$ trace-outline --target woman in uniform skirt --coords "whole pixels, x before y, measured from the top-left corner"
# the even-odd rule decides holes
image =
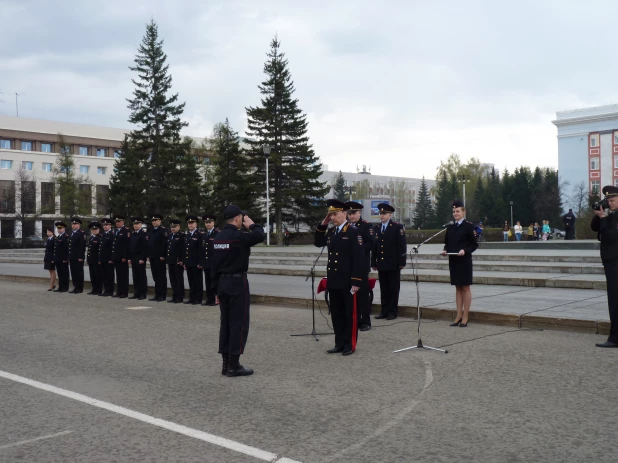
[[[48,291],[51,291],[55,288],[56,276],[55,264],[53,263],[55,242],[55,237],[53,229],[46,227],[47,240],[45,244],[44,269],[49,271],[50,277],[50,286]]]
[[[441,255],[449,255],[449,266],[451,285],[456,286],[456,299],[457,313],[455,322],[449,326],[467,327],[472,296],[471,295],[471,288],[473,277],[473,272],[472,253],[477,249],[478,245],[474,232],[474,225],[464,219],[465,213],[465,208],[460,201],[453,201],[453,213],[454,223],[448,227],[445,236],[445,245]]]

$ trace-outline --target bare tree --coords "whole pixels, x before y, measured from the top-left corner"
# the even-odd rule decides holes
[[[34,224],[40,214],[40,204],[38,201],[38,196],[37,178],[33,171],[24,168],[20,165],[14,176],[14,185],[12,201],[14,205],[14,214],[15,220],[21,224],[22,247],[25,247],[25,238],[35,234]]]
[[[571,204],[575,206],[576,212],[576,216],[580,217],[584,211],[588,208],[589,198],[589,194],[587,186],[585,181],[582,181],[574,185],[571,196],[569,199]]]

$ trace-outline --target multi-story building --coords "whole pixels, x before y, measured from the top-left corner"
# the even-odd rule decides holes
[[[606,185],[613,185],[618,186],[618,105],[607,105],[603,106],[556,112],[556,120],[552,121],[558,130],[558,168],[561,181],[567,181],[570,189],[584,182],[590,192],[600,192],[602,187]]]

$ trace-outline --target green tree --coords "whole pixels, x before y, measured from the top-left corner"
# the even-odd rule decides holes
[[[435,215],[434,226],[439,227],[444,223],[450,221],[452,218],[452,204],[455,199],[458,199],[459,194],[457,180],[454,176],[448,174],[447,171],[441,171],[438,175],[436,186],[436,194]]]
[[[132,215],[143,215],[147,212],[143,200],[147,187],[146,177],[140,173],[148,174],[147,161],[143,151],[134,149],[131,142],[126,135],[120,148],[113,172],[110,178],[109,199],[109,209],[114,214],[128,217]]]
[[[269,175],[273,192],[271,200],[275,218],[278,247],[283,245],[282,227],[284,223],[302,222],[312,226],[323,216],[324,198],[330,188],[319,180],[323,167],[309,142],[306,116],[298,106],[298,100],[293,97],[295,89],[285,56],[280,50],[280,41],[275,37],[271,43],[271,48],[264,66],[264,72],[267,77],[258,87],[263,97],[260,106],[246,108],[248,123],[247,142],[254,159],[254,175],[258,178],[264,178],[264,165],[261,154],[263,145],[267,144],[272,147],[269,165]]]
[[[354,197],[360,199],[365,199],[369,198],[370,190],[370,185],[369,180],[365,179],[361,181],[355,181],[351,184],[353,185]]]
[[[493,167],[487,175],[486,182],[486,201],[484,205],[486,210],[487,222],[494,227],[501,227],[506,219],[510,222],[510,207],[505,206],[502,193],[502,187],[499,174]]]
[[[423,175],[417,198],[413,221],[413,228],[428,229],[435,223],[433,208],[428,188]]]
[[[55,195],[60,197],[60,214],[66,219],[76,215],[91,215],[93,202],[91,190],[92,182],[87,176],[76,173],[74,160],[71,151],[71,147],[65,143],[63,136],[59,134],[58,151],[58,157],[52,169],[52,176],[55,189]]]
[[[347,201],[348,197],[348,193],[346,191],[346,182],[344,176],[340,170],[339,173],[334,176],[332,185],[334,194],[334,198],[343,201]]]

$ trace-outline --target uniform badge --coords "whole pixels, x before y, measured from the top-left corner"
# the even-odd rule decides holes
[[[361,235],[357,235],[357,239],[360,246],[361,245],[362,247],[363,243],[363,239]]]
[[[374,234],[374,229],[372,228],[369,229],[369,234],[372,235]]]
[[[404,233],[404,230],[402,229],[404,228],[400,229],[400,233],[403,237]]]

